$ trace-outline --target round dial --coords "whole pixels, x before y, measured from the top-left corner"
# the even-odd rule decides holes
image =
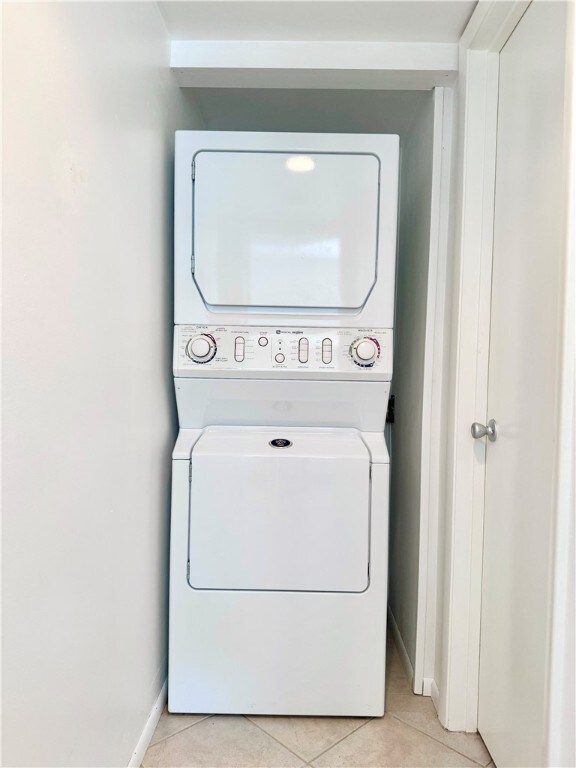
[[[195,362],[200,363],[205,363],[210,361],[215,355],[217,350],[217,346],[213,337],[208,334],[201,334],[190,339],[186,346],[186,353],[189,358]]]
[[[380,346],[377,340],[369,337],[364,337],[359,339],[358,339],[351,345],[350,354],[354,362],[358,365],[364,367],[371,367],[378,358],[380,354]]]

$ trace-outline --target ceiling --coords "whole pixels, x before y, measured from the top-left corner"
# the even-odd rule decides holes
[[[160,0],[158,4],[172,40],[273,40],[397,42],[421,42],[454,43],[458,41],[476,5],[476,0],[219,0],[189,0],[167,1]]]
[[[204,88],[190,90],[188,96],[193,99],[203,118],[207,130],[361,133],[396,133],[402,136],[407,133],[415,119],[432,97],[431,91],[399,91],[266,89]]]

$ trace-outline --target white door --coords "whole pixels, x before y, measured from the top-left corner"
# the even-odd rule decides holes
[[[528,9],[501,53],[498,125],[495,225],[489,371],[488,418],[497,420],[497,441],[487,443],[479,708],[479,730],[497,766],[545,766],[545,754],[549,639],[555,443],[557,427],[563,210],[563,146],[565,42],[565,3],[534,2]]]

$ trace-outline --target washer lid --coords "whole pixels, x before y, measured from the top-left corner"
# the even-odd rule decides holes
[[[208,429],[193,447],[192,458],[190,520],[189,534],[190,585],[196,589],[355,592],[364,591],[368,585],[370,515],[370,454],[362,441],[353,430],[239,429]]]
[[[375,154],[314,152],[299,154],[283,152],[201,150],[194,155],[193,231],[194,277],[205,303],[208,307],[289,308],[359,310],[367,299],[376,281],[378,237],[380,160]]]
[[[269,459],[281,457],[285,460],[316,458],[321,459],[357,459],[369,461],[370,457],[368,449],[356,430],[347,428],[325,428],[311,429],[292,427],[210,427],[205,430],[193,449],[193,457],[206,456],[228,457],[233,456]],[[278,446],[269,444],[276,441],[289,441],[291,446],[280,446],[285,449],[278,452]]]

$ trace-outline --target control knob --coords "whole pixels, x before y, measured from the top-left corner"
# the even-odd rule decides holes
[[[364,337],[356,340],[350,347],[350,354],[354,362],[361,367],[371,367],[378,358],[380,354],[380,346],[377,340],[369,337]]]
[[[190,339],[186,346],[186,354],[191,360],[197,363],[208,363],[215,355],[217,350],[217,346],[213,337],[208,334],[200,334]]]

